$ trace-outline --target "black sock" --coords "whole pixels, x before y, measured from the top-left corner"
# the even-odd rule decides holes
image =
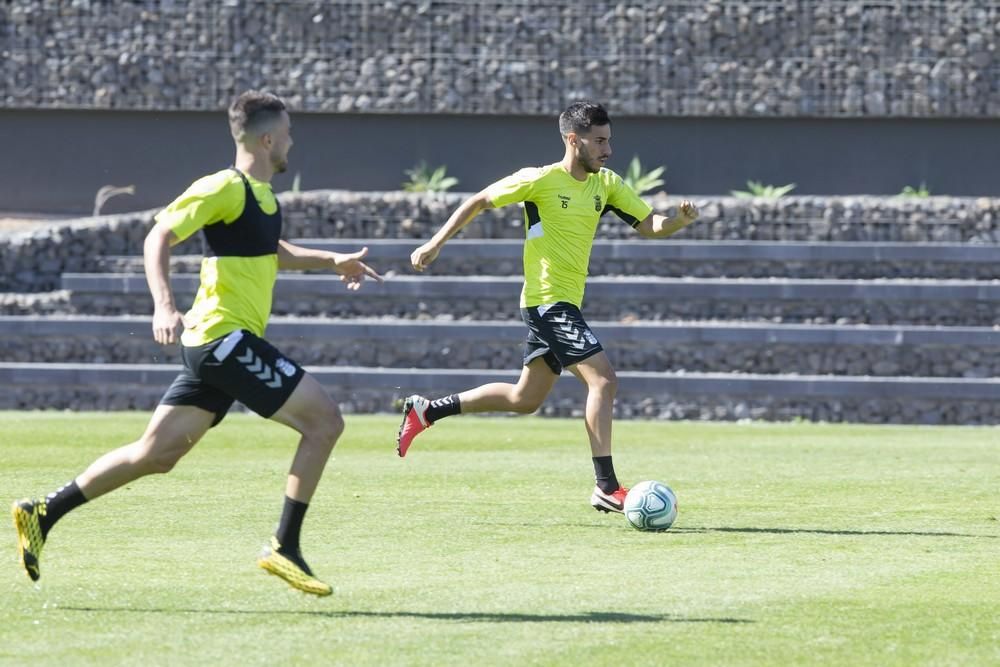
[[[44,538],[54,524],[64,515],[87,501],[74,479],[45,497],[46,508],[45,516],[39,516],[39,524]]]
[[[459,397],[456,393],[448,396],[431,401],[430,405],[425,414],[428,422],[432,424],[442,418],[458,414],[461,412],[461,407]]]
[[[605,493],[612,493],[618,489],[620,485],[615,474],[611,455],[600,457],[592,457],[595,471],[596,485]]]
[[[275,536],[281,546],[279,552],[298,555],[300,548],[300,533],[303,520],[309,504],[297,501],[286,496],[280,521]]]

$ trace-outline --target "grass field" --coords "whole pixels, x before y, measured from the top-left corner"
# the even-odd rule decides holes
[[[317,574],[334,583],[335,595],[320,600],[300,594],[256,568],[254,558],[277,520],[294,433],[255,417],[231,415],[169,475],[141,480],[70,515],[49,536],[38,587],[27,579],[15,561],[14,533],[8,522],[2,534],[0,663],[34,665],[180,664],[687,665],[833,665],[1000,665],[1000,429],[622,422],[616,424],[616,467],[624,482],[659,478],[677,491],[681,510],[675,527],[662,535],[634,532],[620,515],[599,515],[588,506],[593,470],[580,420],[456,418],[423,435],[405,461],[394,456],[395,418],[352,416],[306,520],[302,548]],[[48,491],[68,480],[98,455],[142,431],[146,414],[0,413],[0,493],[5,499]]]

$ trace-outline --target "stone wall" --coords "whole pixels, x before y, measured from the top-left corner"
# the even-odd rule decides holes
[[[781,3],[776,2],[617,0],[530,2],[526,0],[410,0],[311,2],[304,1],[110,3],[93,0],[17,0],[0,4],[0,104],[12,108],[224,109],[234,94],[249,87],[267,87],[286,97],[295,110],[391,113],[424,112],[552,115],[572,99],[587,97],[610,103],[615,114],[712,116],[945,117],[995,117],[1000,111],[1000,82],[995,75],[1000,7],[986,0],[904,0],[888,3],[841,1]]]
[[[993,326],[997,320],[997,302],[961,299],[908,301],[876,299],[864,293],[862,286],[855,298],[820,300],[809,298],[743,298],[739,296],[712,298],[599,298],[587,297],[584,305],[588,319],[623,322],[676,320],[695,321],[740,321],[762,323],[840,324],[954,326]],[[458,299],[445,296],[418,297],[398,291],[388,294],[371,289],[366,293],[349,293],[333,278],[326,293],[278,295],[273,302],[272,313],[276,316],[347,318],[394,318],[412,320],[474,320],[521,321],[515,294],[495,297],[484,294],[481,290],[470,290],[468,298]],[[147,291],[136,289],[128,292],[74,292],[57,312],[70,314],[112,316],[126,314],[152,315],[152,301]],[[179,307],[187,309],[193,300],[194,291],[175,292]],[[4,309],[0,300],[0,314],[13,315],[22,313]]]
[[[996,346],[948,345],[859,345],[744,343],[649,344],[645,341],[620,341],[603,331],[598,322],[591,323],[619,371],[684,372],[731,372],[736,373],[890,377],[894,376],[987,378],[1000,376],[1000,359]],[[458,368],[506,370],[521,366],[524,331],[503,339],[471,340],[442,335],[430,340],[414,332],[406,346],[390,344],[384,340],[302,339],[268,336],[269,340],[295,361],[308,366],[356,366],[398,368]],[[65,335],[24,337],[8,336],[0,339],[0,360],[7,362],[56,363],[121,363],[126,364],[181,363],[178,346],[161,347],[152,340],[149,323],[144,323],[133,332],[110,336]]]
[[[750,420],[783,421],[797,420],[858,423],[995,425],[1000,423],[1000,402],[950,399],[925,400],[901,399],[851,399],[726,396],[668,396],[646,397],[622,391],[616,400],[615,418],[678,419],[713,421]],[[24,387],[15,392],[0,392],[0,410],[44,409],[55,410],[151,410],[156,406],[166,386],[111,384],[107,385],[69,385]],[[403,396],[399,391],[353,388],[346,391],[329,385],[328,390],[345,413],[393,413]],[[579,398],[551,396],[537,413],[546,416],[583,417],[583,403]],[[233,410],[244,410],[239,403]]]
[[[1000,243],[1000,199],[939,197],[919,198],[858,196],[850,197],[801,196],[771,200],[722,197],[699,200],[701,219],[681,235],[686,239],[743,240],[992,243]],[[57,289],[62,272],[100,271],[106,255],[141,255],[143,241],[156,210],[72,221],[34,232],[0,235],[0,292],[37,292]],[[430,196],[396,192],[315,191],[299,193],[284,193],[279,196],[285,216],[284,238],[377,238],[427,239],[448,217],[466,195],[458,193]],[[485,212],[461,234],[465,238],[524,238],[522,214],[517,206]],[[636,238],[634,231],[612,215],[606,215],[597,234],[602,238]],[[174,255],[201,253],[200,241],[197,236],[174,248]],[[673,202],[659,195],[648,198],[656,210],[663,211]]]

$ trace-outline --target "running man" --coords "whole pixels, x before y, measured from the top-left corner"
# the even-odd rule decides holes
[[[278,269],[330,269],[340,274],[348,289],[358,289],[366,276],[381,281],[380,275],[361,261],[368,249],[346,254],[308,250],[280,240],[282,215],[270,184],[273,174],[285,171],[292,142],[290,119],[283,100],[267,92],[246,91],[229,107],[229,122],[236,149],[234,166],[201,178],[155,217],[156,222],[144,242],[145,272],[154,303],[153,336],[160,345],[181,344],[184,369],[167,390],[140,439],[101,456],[73,480],[43,498],[17,500],[12,508],[21,562],[31,580],[39,580],[41,551],[53,526],[70,510],[148,474],[168,472],[224,416],[236,399],[260,415],[290,427],[302,435],[288,474],[283,509],[277,529],[259,558],[258,565],[301,591],[317,595],[330,595],[332,588],[315,577],[300,553],[300,528],[328,457],[345,426],[339,408],[316,379],[262,338],[271,310],[273,288]],[[169,279],[170,248],[201,229],[205,248],[198,291],[192,308],[184,316],[177,310]]]
[[[406,398],[396,444],[399,456],[405,456],[415,437],[439,420],[456,414],[505,411],[528,414],[538,410],[565,367],[587,386],[585,419],[597,482],[591,496],[591,506],[602,512],[621,512],[627,489],[618,482],[611,457],[612,413],[617,386],[616,374],[603,348],[581,314],[589,258],[599,220],[604,212],[613,212],[647,238],[667,238],[693,222],[699,213],[693,204],[686,200],[665,216],[657,215],[618,175],[603,166],[610,156],[611,121],[605,109],[597,103],[580,102],[570,105],[558,118],[565,151],[561,161],[547,166],[524,168],[493,184],[462,203],[435,235],[411,254],[412,268],[422,272],[435,260],[445,243],[483,211],[523,201],[526,233],[523,261],[525,278],[520,300],[520,314],[528,329],[521,375],[517,383],[492,383],[433,400],[417,395]]]

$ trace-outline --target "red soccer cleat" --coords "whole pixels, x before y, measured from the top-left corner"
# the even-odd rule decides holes
[[[432,425],[426,420],[426,412],[431,402],[419,395],[413,395],[404,400],[403,418],[397,436],[397,452],[400,457],[404,457],[414,438]]]
[[[591,497],[591,504],[597,511],[622,513],[625,499],[628,492],[628,488],[621,486],[611,494],[604,493],[599,487],[595,486],[594,490]]]

